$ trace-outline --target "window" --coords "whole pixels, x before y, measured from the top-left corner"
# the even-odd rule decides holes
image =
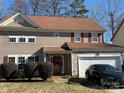
[[[81,40],[81,34],[79,33],[74,33],[74,41],[76,42],[80,42]]]
[[[84,33],[84,34],[83,38],[85,43],[89,43],[88,42],[89,33]]]
[[[26,39],[22,37],[23,38],[19,38],[19,42],[26,42]]]
[[[14,43],[35,43],[36,41],[36,37],[34,36],[9,36],[9,42]]]
[[[56,32],[52,35],[55,37],[60,37],[60,34],[57,32]]]
[[[9,57],[9,62],[15,63],[15,57]]]
[[[28,62],[35,62],[35,58],[32,56],[33,57],[28,57]]]
[[[25,59],[25,57],[18,57],[18,61],[19,65],[18,63],[18,69],[24,69]]]
[[[88,37],[88,33],[84,33],[84,37],[88,38],[86,37]]]
[[[28,42],[35,42],[35,38],[30,38],[29,37]]]
[[[13,37],[9,38],[9,42],[16,42],[16,38],[11,38]]]
[[[98,42],[98,34],[96,33],[92,33],[92,38],[91,36],[92,40],[93,43]]]

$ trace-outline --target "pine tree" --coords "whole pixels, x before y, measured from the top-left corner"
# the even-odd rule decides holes
[[[88,11],[85,7],[84,2],[86,0],[74,0],[70,5],[70,12],[69,10],[66,14],[73,17],[84,17],[85,15]]]

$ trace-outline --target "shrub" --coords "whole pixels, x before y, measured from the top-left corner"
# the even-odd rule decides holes
[[[9,62],[11,63],[5,63],[1,64],[1,67],[2,77],[8,80],[11,78],[16,78],[17,76],[17,65],[15,63]]]
[[[27,62],[25,65],[25,75],[30,81],[35,72],[37,68],[37,63],[35,62]]]
[[[53,64],[50,62],[43,62],[38,65],[39,74],[42,79],[47,80],[47,78],[51,77],[53,73]]]
[[[3,70],[1,68],[1,64],[0,66],[0,78],[2,78],[2,74],[1,70]]]

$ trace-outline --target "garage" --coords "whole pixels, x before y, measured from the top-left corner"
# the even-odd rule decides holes
[[[85,74],[86,68],[87,70],[89,66],[95,64],[108,64],[118,68],[118,64],[117,64],[120,60],[120,58],[118,57],[90,57],[92,58],[86,57],[88,58],[84,57],[79,57],[78,60],[78,64],[79,72],[78,73],[80,78],[85,78]]]

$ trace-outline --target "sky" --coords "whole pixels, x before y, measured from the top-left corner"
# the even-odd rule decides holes
[[[90,10],[91,8],[93,8],[94,5],[98,3],[99,3],[104,0],[85,0],[85,5],[87,9]],[[11,5],[13,3],[12,1],[14,0],[2,0],[3,1],[3,3],[0,3],[0,6],[4,6],[5,9],[6,9],[7,12],[7,9],[9,7],[9,5]],[[104,38],[106,43],[111,43],[110,39],[111,39],[111,36],[110,35],[111,33],[107,31],[104,35],[105,38]],[[0,0],[1,1],[1,0]],[[6,12],[5,13],[6,13]]]

